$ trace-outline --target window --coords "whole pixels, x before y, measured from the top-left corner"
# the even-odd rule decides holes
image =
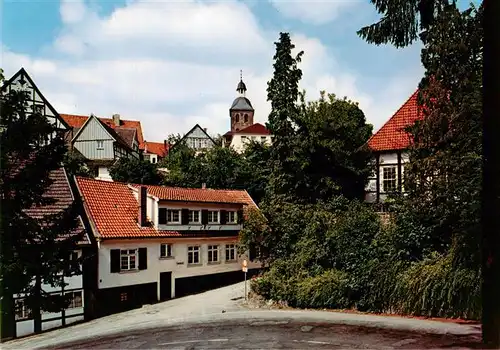
[[[70,302],[67,308],[69,309],[72,308],[79,308],[83,306],[83,304],[82,291],[75,291],[73,292],[69,292],[64,294],[70,296],[69,298]]]
[[[189,210],[189,223],[200,223],[200,211],[198,210]]]
[[[226,247],[226,251],[225,260],[228,261],[236,261],[236,248],[235,244],[227,244]]]
[[[23,299],[19,299],[15,300],[15,319],[18,320],[22,320],[27,319],[31,317],[31,310],[29,310],[25,304],[25,300]]]
[[[191,246],[189,247],[188,248],[188,264],[199,264],[200,262],[200,247],[198,246]]]
[[[120,301],[122,302],[127,301],[128,297],[128,296],[126,292],[124,292],[120,294]]]
[[[236,122],[239,122],[239,114],[236,114],[235,118]]]
[[[244,114],[244,122],[247,123],[248,121],[248,114]]]
[[[137,265],[137,249],[131,249],[129,250],[121,250],[120,253],[120,270],[123,271],[136,270],[138,266]]]
[[[97,149],[100,150],[104,149],[104,141],[102,140],[97,140]]]
[[[237,223],[237,213],[234,211],[227,211],[226,214],[226,223]]]
[[[182,222],[180,220],[181,215],[180,214],[181,211],[177,209],[172,209],[174,210],[168,209],[167,212],[167,222],[170,223],[178,223]]]
[[[208,262],[211,263],[219,262],[219,246],[217,245],[209,245],[208,248]]]
[[[170,244],[161,244],[160,247],[160,257],[163,258],[168,258],[173,257],[172,252],[172,245]]]
[[[219,223],[219,212],[217,211],[208,211],[208,222],[211,223]]]
[[[266,136],[261,136],[261,142],[266,142]]]
[[[152,157],[151,159],[153,164],[156,163],[156,157]]]
[[[246,142],[247,138],[246,136],[241,136],[241,139],[242,143]]]
[[[396,191],[397,185],[397,179],[396,170],[397,172],[396,166],[387,166],[382,168],[383,170],[383,175],[382,179],[383,183],[382,182],[384,192],[392,192]]]
[[[251,136],[251,140],[254,141],[256,140],[256,136]]]

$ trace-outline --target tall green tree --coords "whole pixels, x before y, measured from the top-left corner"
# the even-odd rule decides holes
[[[269,179],[269,190],[272,194],[291,198],[295,197],[295,155],[293,151],[299,112],[298,102],[299,94],[299,82],[302,76],[302,71],[297,67],[304,52],[299,52],[296,56],[292,56],[292,51],[295,47],[291,41],[289,33],[280,33],[279,41],[275,42],[276,50],[274,57],[274,72],[273,77],[268,83],[267,94],[267,100],[271,102],[271,110],[268,120],[267,127],[273,136],[273,144],[269,164],[271,175]]]
[[[61,287],[65,284],[57,273],[61,272],[65,274],[80,272],[78,265],[68,259],[69,252],[77,247],[76,242],[81,238],[75,232],[78,223],[74,205],[56,214],[46,215],[42,217],[30,216],[27,210],[34,207],[53,204],[55,200],[47,195],[47,190],[52,182],[50,174],[61,167],[67,149],[64,140],[64,131],[58,130],[41,114],[28,108],[29,97],[27,92],[11,90],[0,95],[0,142],[1,146],[0,155],[0,195],[2,202],[0,209],[0,228],[1,310],[1,333],[2,339],[13,335],[15,324],[12,312],[14,294],[27,293],[26,306],[31,309],[34,317],[35,332],[41,332],[41,310],[54,311],[64,307],[65,299],[50,297],[43,289],[43,284],[49,284],[55,287]],[[0,84],[3,84],[3,76],[0,76]]]
[[[497,23],[500,16],[500,2],[493,0],[484,0],[484,12],[483,19],[484,35],[483,96],[484,100],[482,117],[483,127],[483,147],[484,157],[483,161],[482,218],[481,222],[482,232],[482,266],[483,286],[482,290],[483,314],[483,341],[487,346],[500,347],[500,303],[496,296],[500,294],[500,281],[497,277],[500,273],[500,239],[497,233],[500,229],[500,218],[497,214],[500,209],[500,185],[498,181],[498,165],[500,161],[500,143],[498,136],[500,129],[500,122],[496,115],[500,107],[500,100],[497,95],[500,88],[500,74],[496,67],[500,58],[500,41],[498,40]],[[409,45],[433,26],[442,10],[449,5],[456,5],[456,0],[371,0],[382,17],[380,21],[359,30],[358,34],[367,41],[374,44],[391,43],[397,47],[403,47]]]
[[[333,94],[328,94],[321,92],[319,100],[305,103],[305,92],[301,97],[302,103],[295,143],[296,164],[295,171],[301,175],[296,181],[296,191],[299,198],[304,202],[311,203],[327,200],[335,196],[342,195],[349,199],[363,199],[366,180],[371,170],[370,161],[371,153],[365,145],[372,133],[372,126],[366,123],[365,115],[356,103],[345,99],[339,99]]]

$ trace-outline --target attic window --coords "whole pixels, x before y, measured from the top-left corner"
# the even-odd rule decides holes
[[[104,141],[102,140],[98,140],[96,141],[97,145],[97,149],[99,150],[103,150],[104,148]]]

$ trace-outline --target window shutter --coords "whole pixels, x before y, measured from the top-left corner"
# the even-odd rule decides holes
[[[159,224],[167,224],[167,209],[165,208],[159,208]]]
[[[202,223],[203,225],[207,225],[208,223],[208,210],[202,210]]]
[[[110,272],[113,273],[119,273],[120,271],[120,249],[111,249],[110,252]]]
[[[221,225],[227,224],[226,223],[226,212],[225,210],[221,210],[220,213],[220,221]]]
[[[147,248],[139,248],[138,252],[139,252],[138,256],[139,260],[138,265],[139,270],[143,270],[147,269]]]
[[[165,257],[166,255],[166,245],[164,244],[160,244],[160,257]]]
[[[189,209],[182,209],[181,214],[181,224],[183,225],[187,225],[189,222]]]
[[[244,217],[243,212],[243,210],[238,210],[237,215],[237,220],[238,224],[242,224],[243,222]]]

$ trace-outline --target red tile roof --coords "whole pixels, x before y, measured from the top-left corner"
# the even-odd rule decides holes
[[[264,135],[270,135],[270,132],[263,124],[257,123],[254,124],[249,126],[243,129],[236,131],[230,131],[223,135],[223,136],[227,136],[237,134],[243,134]]]
[[[144,227],[139,227],[137,222],[139,206],[138,202],[133,193],[132,188],[141,186],[136,184],[130,185],[124,183],[103,181],[86,178],[78,177],[76,179],[79,190],[93,225],[96,236],[103,238],[135,238],[158,237],[177,237],[196,236],[196,233],[183,233],[175,231],[161,231],[152,226]],[[247,205],[257,207],[246,191],[211,190],[195,189],[175,189],[158,186],[147,186],[149,194],[175,193],[174,194],[182,193],[181,190],[186,191],[190,196],[183,197],[185,201],[197,199],[203,201],[203,195],[192,195],[197,191],[203,193],[209,192],[218,193],[221,198],[226,195],[227,199],[224,202],[249,204]]]
[[[146,186],[149,194],[161,200],[196,202],[217,203],[249,204],[253,204],[253,201],[245,190],[229,190],[213,189],[191,188],[170,187],[162,186]],[[140,185],[133,185],[134,187],[138,187]]]
[[[35,219],[42,219],[46,216],[53,215],[61,213],[69,207],[74,201],[72,191],[66,173],[63,168],[59,168],[59,169],[52,171],[49,176],[52,182],[43,195],[44,198],[50,199],[52,203],[36,206],[25,210],[26,214]],[[71,234],[80,234],[84,229],[80,216],[76,220],[78,220],[77,226]],[[82,244],[89,244],[90,241],[86,233],[84,233],[79,243]]]
[[[130,120],[124,120],[120,119],[120,126],[116,126],[111,118],[106,118],[98,117],[100,121],[104,123],[113,129],[123,128],[128,129],[136,129],[137,133],[137,137],[139,142],[139,146],[142,150],[144,147],[144,139],[143,135],[142,128],[140,121]],[[90,116],[77,115],[59,114],[69,126],[73,128],[81,128],[82,126],[89,117]]]
[[[405,128],[413,124],[416,120],[420,119],[422,115],[417,103],[418,90],[410,96],[410,97],[390,119],[369,139],[368,144],[371,150],[380,152],[383,151],[392,151],[405,149],[411,144],[411,137],[405,130]]]
[[[163,143],[144,141],[144,148],[145,152],[152,153],[157,155],[161,157],[164,157],[168,154],[169,146],[167,143],[166,148],[164,143]]]

